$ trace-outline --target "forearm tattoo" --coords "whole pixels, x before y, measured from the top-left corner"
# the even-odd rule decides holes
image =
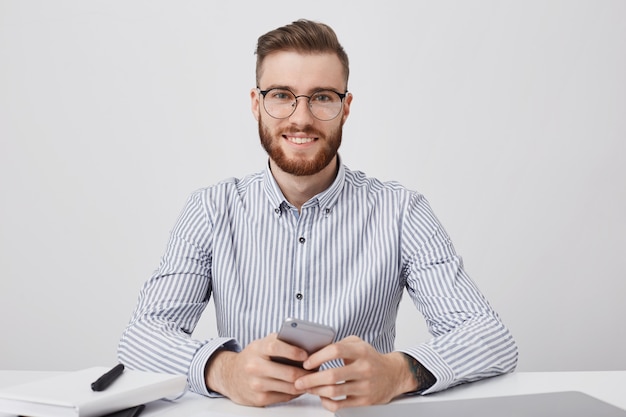
[[[404,355],[409,365],[410,370],[414,378],[417,383],[417,391],[420,392],[426,390],[436,383],[436,379],[432,373],[428,370],[418,361],[414,358],[406,354]]]

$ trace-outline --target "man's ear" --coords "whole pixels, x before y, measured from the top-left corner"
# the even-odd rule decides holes
[[[352,93],[347,92],[345,99],[344,97],[343,109],[342,112],[343,112],[342,117],[342,125],[344,124],[347,119],[349,115],[350,111],[350,107],[353,97]]]
[[[259,90],[258,88],[254,88],[250,91],[251,103],[251,110],[256,120],[258,121],[260,116],[259,111],[260,113],[260,95]]]

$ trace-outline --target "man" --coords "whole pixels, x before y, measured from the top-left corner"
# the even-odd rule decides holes
[[[251,90],[252,111],[258,123],[261,142],[270,157],[266,170],[239,180],[231,179],[193,193],[177,222],[158,270],[142,288],[136,310],[120,341],[119,359],[132,368],[187,374],[191,390],[210,396],[225,396],[240,404],[261,406],[290,400],[306,392],[320,397],[324,407],[332,411],[342,407],[385,403],[404,393],[431,393],[461,383],[512,371],[517,362],[517,349],[513,338],[463,268],[449,238],[422,195],[394,183],[384,183],[344,166],[337,153],[342,139],[342,127],[348,117],[353,97],[347,90],[349,69],[347,56],[330,27],[303,19],[260,36],[257,47],[257,87]],[[336,342],[309,356],[303,350],[276,339],[276,332],[283,320],[290,316],[330,325],[337,330]],[[424,318],[434,339],[400,352],[393,349],[397,308],[405,288]],[[190,336],[211,294],[214,298],[219,337],[206,341],[195,340]],[[277,356],[304,362],[301,368],[271,361]]]

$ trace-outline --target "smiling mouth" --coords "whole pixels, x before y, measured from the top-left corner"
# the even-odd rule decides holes
[[[290,142],[296,144],[304,144],[312,142],[316,140],[314,137],[301,137],[285,136],[286,139]]]

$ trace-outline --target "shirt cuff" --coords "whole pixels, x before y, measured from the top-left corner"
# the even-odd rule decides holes
[[[424,344],[412,348],[408,348],[400,351],[414,358],[436,377],[436,381],[431,387],[426,390],[416,392],[419,394],[428,394],[447,389],[449,387],[455,382],[455,373],[448,365],[439,354],[432,349],[429,345]]]
[[[216,338],[210,340],[202,347],[197,351],[190,365],[188,379],[189,389],[194,392],[205,396],[214,397],[222,397],[222,395],[216,392],[208,390],[205,378],[205,368],[208,361],[214,353],[221,349],[237,352],[241,351],[241,347],[235,339],[231,338]]]

